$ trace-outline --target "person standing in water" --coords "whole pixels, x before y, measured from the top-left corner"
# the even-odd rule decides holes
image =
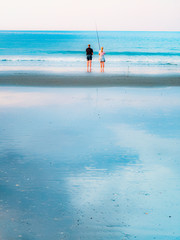
[[[91,72],[91,68],[92,60],[93,50],[90,46],[90,44],[88,44],[88,48],[86,49],[87,63],[87,72]]]
[[[105,53],[103,49],[103,47],[101,47],[101,50],[99,52],[99,56],[100,66],[101,72],[104,72],[104,68],[105,56],[104,58]]]

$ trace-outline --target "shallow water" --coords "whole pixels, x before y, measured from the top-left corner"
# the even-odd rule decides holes
[[[180,218],[180,166],[179,162],[180,156],[180,88],[71,88],[33,88],[1,87],[0,92],[0,165],[0,240],[7,240],[12,239],[35,240],[64,239],[73,240],[77,239],[96,240],[100,239],[123,240],[131,239],[146,240],[158,239],[169,240],[180,239],[180,230],[179,226]]]

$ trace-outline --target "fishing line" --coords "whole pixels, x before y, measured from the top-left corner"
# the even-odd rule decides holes
[[[97,28],[97,25],[95,21],[96,31],[98,41],[99,51],[100,49],[100,43],[99,36]]]

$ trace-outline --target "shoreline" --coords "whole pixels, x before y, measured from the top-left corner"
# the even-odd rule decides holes
[[[131,75],[133,74],[127,75],[123,74],[103,73],[59,73],[39,72],[35,72],[25,71],[21,72],[9,71],[0,72],[0,86],[20,86],[43,87],[119,87],[163,87],[176,86],[180,86],[180,74],[147,74]]]

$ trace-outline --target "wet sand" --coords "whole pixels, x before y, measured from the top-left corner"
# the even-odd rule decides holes
[[[99,73],[92,73],[70,74],[56,73],[34,72],[0,72],[0,86],[19,86],[56,87],[116,87],[120,86],[131,87],[148,87],[171,86],[180,86],[180,75],[161,74],[143,75],[131,75]]]
[[[136,88],[125,87],[109,88],[74,88],[23,87],[1,86],[0,91],[0,215],[0,240],[7,240],[58,240],[135,240],[166,240],[178,240],[180,235],[180,196],[179,192],[180,180],[180,147],[180,87]]]

